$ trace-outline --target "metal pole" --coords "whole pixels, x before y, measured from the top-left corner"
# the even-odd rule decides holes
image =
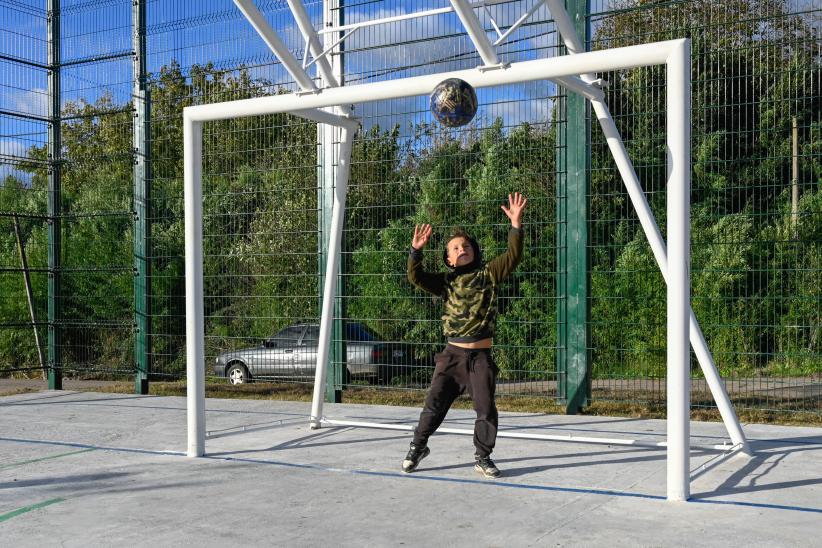
[[[667,446],[667,442],[658,442],[627,438],[609,438],[589,436],[581,436],[574,434],[539,434],[532,431],[522,432],[507,430],[502,430],[497,433],[497,438],[508,438],[547,441],[558,441],[566,443],[594,444],[639,447],[660,449]],[[331,419],[323,419],[323,425],[346,426],[399,431],[413,431],[416,425],[397,423],[377,423],[373,422]],[[691,445],[692,448],[707,451],[716,451],[726,453],[732,453],[736,451],[732,446],[715,444],[713,445]],[[466,429],[446,427],[439,427],[436,432],[473,436],[475,432],[471,429]]]
[[[450,0],[454,10],[458,16],[486,66],[492,66],[499,65],[499,60],[493,45],[488,38],[479,20],[470,4],[465,0]]]
[[[668,428],[667,471],[667,498],[671,501],[685,501],[690,496],[690,480],[689,476],[690,376],[689,318],[690,304],[690,127],[690,41],[684,41],[669,57],[667,63],[667,169],[668,173],[667,204],[668,242],[667,327],[667,421]]]
[[[371,26],[397,22],[412,19],[446,14],[454,11],[453,7],[438,8],[382,18],[365,21],[326,28],[320,31],[319,34],[332,33]],[[481,1],[470,3],[469,6],[480,8],[498,4],[506,4],[511,2],[511,0],[481,0]]]
[[[318,212],[320,232],[318,240],[320,261],[318,277],[321,296],[325,281],[325,273],[329,257],[336,174],[335,158],[340,156],[341,131],[336,124],[319,124],[317,128],[318,134],[318,158],[320,202],[322,206]],[[324,87],[339,87],[343,82],[343,58],[341,41],[333,34],[324,35],[325,44],[320,44],[320,40],[300,0],[289,0],[289,4],[314,56]],[[325,393],[326,402],[341,403],[343,399],[342,389],[345,379],[344,372],[347,367],[347,354],[344,321],[344,300],[336,297],[334,304],[334,318],[330,346],[325,364],[316,363],[316,368],[327,367]],[[336,26],[342,22],[342,9],[340,0],[323,0],[323,26]],[[345,293],[345,267],[341,248],[337,280],[337,293]],[[334,110],[351,115],[351,106],[345,105]],[[337,55],[318,57],[324,48]]]
[[[259,12],[250,0],[233,0],[304,91],[318,91],[315,83]],[[321,161],[319,170],[322,181],[318,191],[320,199],[332,196],[328,191],[333,183],[333,142],[336,129],[329,125],[319,125],[318,130],[318,138],[321,145],[318,154],[326,156]],[[306,49],[316,57],[323,52],[316,32],[301,1],[297,0],[289,0],[289,5],[300,30],[307,40]],[[317,403],[318,391],[324,387],[329,352],[330,336],[323,337],[323,328],[321,323],[321,335],[318,344],[316,375],[317,379],[323,378],[321,387],[315,386],[315,404],[321,413],[322,402]],[[325,83],[334,88],[342,81],[334,73],[328,59],[323,56],[318,59],[318,69]],[[318,251],[322,254],[325,249],[326,272],[331,261],[335,263],[335,273],[338,268],[339,257],[333,257],[333,261],[329,260],[331,253],[339,253],[339,247],[326,246]],[[329,280],[325,279],[325,297],[322,303],[323,310],[330,305],[327,301]],[[333,401],[341,401],[341,395],[333,387],[329,389]],[[343,114],[350,114],[350,107],[335,105],[337,111]],[[324,226],[324,207],[318,213],[320,226]],[[319,428],[319,421],[311,421],[312,428]],[[336,213],[332,213],[331,239],[334,233],[333,218]],[[338,205],[334,202],[334,209]]]
[[[293,77],[303,90],[316,90],[317,88],[313,81],[308,75],[302,67],[299,62],[279,38],[277,34],[271,27],[253,3],[251,0],[234,0],[235,5],[238,7],[269,47],[275,54],[286,69]]]
[[[317,124],[318,140],[318,204],[318,253],[320,258],[318,275],[321,307],[323,303],[325,276],[329,260],[330,244],[333,233],[331,229],[333,215],[336,172],[334,159],[339,149],[340,129],[330,124]],[[342,403],[342,392],[339,386],[343,378],[334,368],[334,364],[342,361],[344,355],[336,342],[331,345],[326,363],[316,362],[317,369],[323,367],[330,368],[331,374],[326,376],[326,400],[336,403]],[[332,327],[333,335],[332,341],[342,341],[341,320],[335,320]],[[334,316],[340,318],[341,314],[338,306],[334,306]],[[341,284],[343,277],[339,277],[337,283]],[[344,291],[340,286],[340,292]]]
[[[563,78],[556,81],[566,87],[566,93],[560,103],[565,114],[565,131],[559,133],[562,141],[558,151],[558,177],[557,198],[558,242],[557,249],[558,279],[557,306],[559,351],[557,352],[558,398],[565,406],[567,414],[576,414],[590,403],[590,255],[588,245],[589,195],[590,135],[589,112],[585,97],[602,99],[602,91],[579,80],[588,95],[572,94],[569,90],[580,91],[577,86],[570,85],[569,79]],[[587,36],[586,0],[568,0],[573,12],[578,16],[576,20],[583,36]],[[590,91],[596,92],[595,97],[591,97]]]
[[[312,407],[310,417],[310,428],[315,429],[320,427],[324,397],[329,348],[331,338],[331,334],[337,277],[339,266],[339,251],[341,243],[350,167],[351,154],[356,128],[352,125],[343,128],[338,164],[335,194],[330,231],[328,255],[325,277],[318,348],[317,366],[315,376]]]
[[[568,13],[565,9],[564,0],[543,0],[543,3],[548,7],[558,32],[568,52],[575,55],[586,51],[585,46],[576,31],[576,26]],[[594,73],[582,74],[583,81],[594,81],[596,77]],[[579,18],[579,12],[577,12],[575,17]]]
[[[205,408],[204,377],[205,373],[203,280],[202,212],[202,123],[190,120],[184,113],[184,198],[185,244],[186,308],[187,397],[188,457],[203,457],[205,449]]]
[[[39,360],[39,363],[42,370],[43,379],[48,379],[48,372],[43,353],[38,329],[37,327],[33,293],[25,248],[19,224],[19,219],[17,215],[13,215],[14,229],[20,256],[28,305],[34,333],[34,338]]]
[[[469,36],[484,62],[486,67],[499,67],[503,66],[498,57],[495,46],[488,38],[478,18],[468,3],[464,0],[451,0],[455,10],[458,14],[464,25]],[[556,82],[590,99],[602,98],[602,91],[575,75],[556,78]],[[577,53],[574,49],[571,53]],[[532,10],[539,6],[535,5]],[[585,21],[583,16],[583,25]]]
[[[134,164],[133,169],[134,223],[133,259],[134,263],[134,324],[135,394],[148,394],[151,353],[151,279],[150,244],[151,240],[150,195],[151,164],[150,155],[150,99],[147,79],[146,36],[146,0],[133,0],[132,9],[132,44],[135,54],[133,60],[133,106],[134,110],[133,133]]]
[[[48,80],[49,111],[48,152],[48,285],[48,388],[54,390],[62,390],[62,347],[60,322],[61,316],[61,278],[60,273],[62,240],[61,228],[61,99],[60,68],[61,31],[60,18],[60,0],[48,0],[48,63],[49,67]]]
[[[319,57],[323,51],[323,47],[319,40],[318,34],[311,23],[310,19],[303,3],[301,0],[288,0],[289,5],[301,32],[307,41],[307,49],[317,60],[317,66],[324,83],[328,87],[338,87],[341,83],[341,72],[335,71],[332,65],[325,56]],[[333,18],[339,17],[339,6],[334,9],[328,6],[328,0],[324,0],[324,20],[329,24],[334,24]],[[334,40],[330,36],[329,41]]]

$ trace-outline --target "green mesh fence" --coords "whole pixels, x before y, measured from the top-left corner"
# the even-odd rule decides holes
[[[150,141],[135,140],[133,2],[61,2],[60,126],[62,146],[58,159],[49,157],[48,45],[49,12],[45,2],[0,2],[0,352],[1,374],[40,375],[41,366],[33,329],[37,326],[42,353],[57,352],[53,368],[70,375],[129,378],[141,362],[149,363],[151,379],[176,379],[185,376],[185,323],[182,197],[182,110],[185,106],[298,91],[297,86],[231,1],[187,4],[145,1]],[[564,91],[547,81],[478,90],[480,112],[471,124],[454,130],[434,122],[425,96],[355,106],[363,127],[354,145],[332,353],[333,388],[423,391],[432,371],[432,355],[441,348],[440,303],[409,286],[404,265],[414,223],[431,222],[436,232],[425,258],[428,269],[442,269],[441,250],[448,232],[459,225],[478,237],[487,259],[504,250],[507,219],[499,207],[515,189],[528,195],[525,259],[502,289],[495,356],[501,368],[498,394],[562,398],[566,332],[588,329],[592,398],[598,400],[661,402],[665,397],[665,286],[595,121],[591,121],[588,178],[589,321],[570,326],[564,312],[569,284],[582,283],[567,270],[568,158],[579,119],[569,117]],[[589,2],[589,50],[688,36],[693,40],[693,135],[692,250],[693,307],[735,404],[746,409],[821,412],[820,301],[822,219],[819,184],[822,165],[819,38],[822,6],[819,1]],[[298,118],[278,114],[206,124],[204,130],[204,234],[207,373],[221,383],[233,363],[258,380],[311,384],[330,216],[337,135]],[[477,67],[482,61],[453,13],[359,29],[329,56],[346,85]],[[664,235],[665,207],[664,71],[652,68],[604,75],[606,97]],[[304,2],[316,29],[446,6],[444,1],[312,2]],[[497,50],[506,63],[563,55],[550,15],[543,6]],[[257,5],[300,61],[305,46],[285,1],[257,1]],[[477,13],[489,33],[495,23],[503,32],[534,2],[496,2]],[[58,312],[49,314],[49,228],[57,219],[60,233]],[[145,153],[150,159],[146,211],[135,197],[135,162]],[[55,168],[60,171],[59,215],[50,219],[48,180]],[[694,359],[694,406],[712,406]],[[15,223],[29,262],[23,269]],[[25,273],[29,273],[33,315],[28,305]],[[136,241],[134,227],[148,227]],[[134,268],[145,258],[147,274]]]
[[[45,237],[46,193],[42,186],[36,188],[31,185],[30,172],[45,166],[45,159],[28,154],[32,148],[42,148],[47,139],[46,111],[46,36],[37,29],[45,31],[45,14],[43,10],[23,5],[17,6],[1,4],[0,19],[4,22],[0,29],[0,140],[0,344],[0,370],[36,375],[46,365],[45,346],[47,320],[46,303],[47,249]],[[39,354],[35,336],[35,328],[41,343]],[[26,269],[30,276],[28,285],[23,277]],[[27,269],[23,268],[23,256],[26,260]],[[28,293],[33,297],[29,308]]]
[[[819,412],[821,403],[822,345],[820,334],[822,259],[820,192],[821,73],[820,68],[820,3],[812,2],[737,1],[720,3],[698,1],[647,3],[592,3],[592,50],[687,36],[692,39],[693,148],[692,216],[692,305],[732,399],[741,407]],[[665,354],[665,285],[602,139],[595,130],[592,145],[592,298],[591,302],[593,369],[597,397],[660,400],[664,398]],[[665,200],[664,74],[656,68],[608,76],[607,98],[655,214],[664,230]],[[694,358],[694,406],[713,405]]]

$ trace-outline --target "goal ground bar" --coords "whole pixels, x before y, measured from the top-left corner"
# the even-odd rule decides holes
[[[613,445],[652,448],[658,449],[667,447],[667,442],[656,442],[622,438],[609,438],[585,436],[570,434],[559,435],[555,434],[543,434],[516,432],[502,430],[497,433],[498,438],[528,439],[532,440],[609,445]],[[324,418],[319,421],[322,426],[343,426],[403,431],[414,431],[414,426],[406,424],[385,423],[331,419]],[[691,449],[698,449],[710,451],[735,451],[739,448],[729,443],[710,445],[690,445]],[[445,427],[439,427],[436,432],[443,433],[474,436],[473,430]]]

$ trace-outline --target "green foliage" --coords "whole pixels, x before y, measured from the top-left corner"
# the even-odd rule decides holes
[[[356,297],[348,302],[348,315],[365,320],[388,339],[415,343],[416,359],[428,362],[442,340],[440,320],[441,302],[411,286],[405,275],[407,255],[414,224],[433,223],[436,232],[425,255],[425,268],[430,271],[444,271],[441,253],[449,232],[454,227],[464,227],[480,242],[486,261],[505,250],[508,221],[500,208],[512,191],[525,192],[531,202],[525,220],[528,231],[527,245],[534,250],[555,239],[552,208],[545,206],[553,201],[543,175],[553,169],[552,135],[528,125],[518,127],[506,135],[498,120],[479,140],[445,141],[419,159],[414,176],[396,185],[403,189],[410,186],[411,194],[419,197],[413,208],[403,217],[389,219],[375,232],[376,236],[360,245],[354,252],[351,282]],[[541,379],[553,366],[555,308],[553,300],[544,297],[544,288],[553,286],[544,264],[553,264],[553,257],[527,252],[518,273],[506,282],[501,294],[498,327],[500,348],[496,356],[504,376],[513,371],[531,372]]]
[[[602,48],[689,36],[692,41],[693,178],[692,183],[692,305],[722,375],[788,374],[818,375],[821,362],[819,340],[819,229],[822,219],[815,207],[819,199],[820,115],[822,104],[818,42],[813,29],[799,16],[787,16],[787,4],[779,0],[737,0],[722,3],[700,0],[685,3],[619,2],[615,13],[601,22],[594,40]],[[599,375],[664,376],[665,320],[665,286],[606,149],[594,130],[595,141],[592,152],[592,231],[594,235],[592,320],[595,372]],[[665,219],[665,113],[664,72],[657,67],[607,75],[611,85],[605,92],[649,202],[664,235]],[[798,120],[800,158],[798,219],[791,216],[791,118]]]

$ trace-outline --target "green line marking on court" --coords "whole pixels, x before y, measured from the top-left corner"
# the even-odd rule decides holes
[[[30,511],[46,507],[47,506],[64,501],[66,499],[60,498],[55,498],[40,503],[27,506],[18,509],[4,514],[0,515],[0,523],[17,516]]]
[[[37,462],[59,458],[67,456],[79,454],[96,450],[96,448],[88,448],[85,449],[43,457],[4,465],[0,466],[0,470],[2,470],[14,467]]]

